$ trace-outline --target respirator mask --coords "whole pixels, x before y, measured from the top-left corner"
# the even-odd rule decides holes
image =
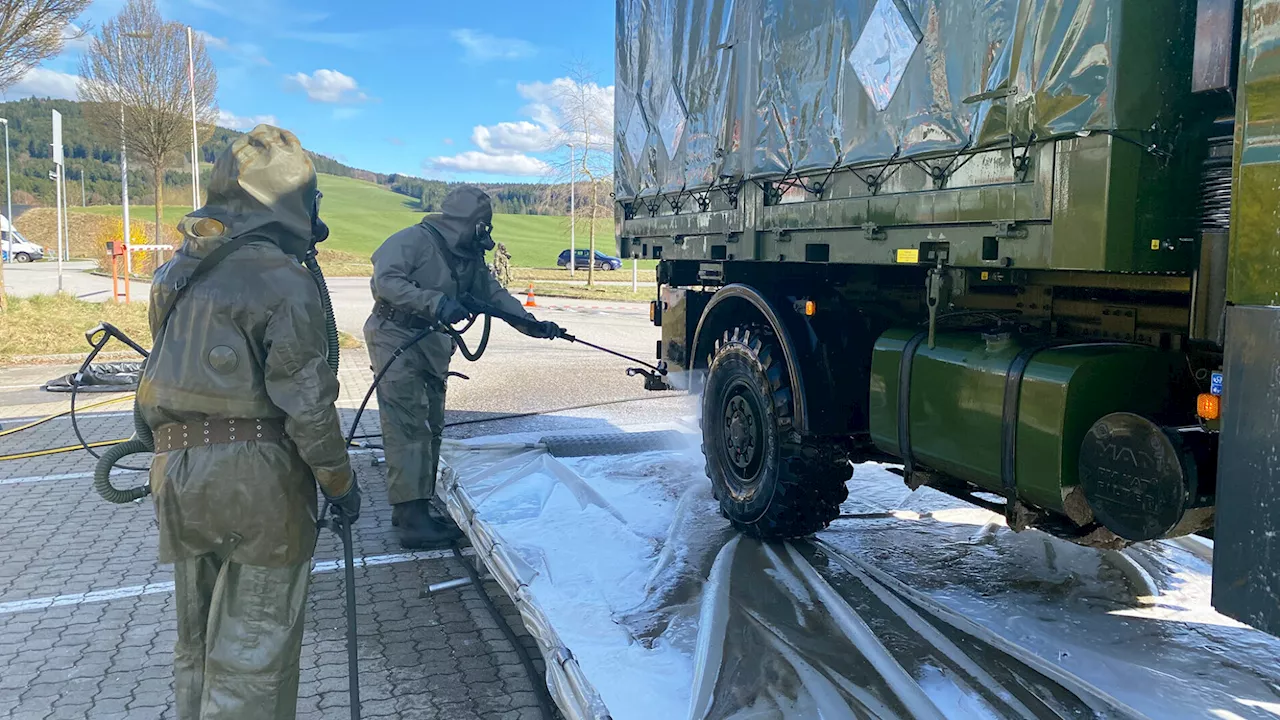
[[[475,238],[475,243],[479,250],[481,255],[494,249],[495,243],[491,235],[493,227],[490,223],[482,220],[476,223]]]
[[[315,245],[326,240],[329,235],[329,228],[320,218],[319,212],[320,208],[320,201],[323,196],[322,192],[317,190],[315,196],[311,211],[311,244],[313,253]]]

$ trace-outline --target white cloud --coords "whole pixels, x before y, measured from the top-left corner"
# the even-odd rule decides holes
[[[17,83],[10,88],[5,94],[7,98],[35,97],[74,100],[78,99],[78,90],[80,82],[80,76],[55,71],[44,68],[35,68],[30,71]]]
[[[497,37],[485,32],[469,29],[458,29],[451,32],[451,36],[463,49],[467,60],[478,62],[494,60],[512,60],[530,57],[537,53],[537,48],[530,42],[518,39]]]
[[[63,29],[62,34],[62,38],[64,42],[64,50],[82,51],[87,49],[91,46],[92,37],[79,26],[73,23],[68,23]]]
[[[196,34],[202,38],[207,47],[222,50],[226,50],[231,46],[227,39],[215,36],[208,32],[201,30],[197,30]]]
[[[226,38],[216,36],[206,31],[197,30],[196,34],[200,36],[205,43],[207,48],[225,53],[245,64],[265,66],[271,66],[270,62],[264,55],[262,50],[258,45],[251,43],[239,43],[233,42]]]
[[[310,75],[300,72],[286,77],[287,84],[291,87],[303,90],[312,101],[326,103],[362,102],[368,99],[367,95],[360,90],[356,80],[338,71],[321,68]]]
[[[477,126],[473,129],[472,142],[485,153],[496,154],[515,152],[541,152],[550,149],[555,143],[555,132],[552,128],[526,121],[505,122],[492,126]]]
[[[426,164],[427,170],[450,171],[464,173],[483,173],[512,176],[537,177],[547,175],[551,169],[548,164],[539,159],[522,154],[505,154],[497,155],[474,151],[467,151],[454,156],[432,158]]]
[[[238,130],[250,130],[260,124],[265,124],[279,126],[276,116],[268,114],[264,115],[240,116],[221,108],[218,113],[217,124],[222,127]]]
[[[576,136],[583,132],[580,108],[586,108],[592,144],[604,149],[612,145],[613,130],[614,86],[602,87],[595,83],[580,84],[571,78],[559,78],[549,83],[539,82],[517,84],[517,92],[530,103],[523,108],[522,112],[544,127],[567,130],[571,128]]]
[[[533,177],[550,175],[552,166],[536,155],[559,150],[564,143],[570,141],[581,144],[581,108],[587,109],[590,138],[596,152],[603,157],[608,157],[613,135],[613,86],[602,87],[594,83],[580,84],[569,78],[560,78],[548,83],[538,82],[517,85],[517,91],[528,104],[521,110],[527,119],[475,126],[470,139],[476,149],[450,156],[434,157],[423,165],[430,172],[485,173],[499,175]],[[445,137],[444,144],[452,145],[453,141]]]

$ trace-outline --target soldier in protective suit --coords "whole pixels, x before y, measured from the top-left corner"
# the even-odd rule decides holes
[[[183,219],[184,245],[154,278],[149,316],[154,342],[137,394],[138,407],[155,437],[156,453],[149,476],[159,522],[160,562],[173,563],[178,621],[174,658],[177,716],[185,720],[295,718],[304,611],[317,529],[316,485],[353,521],[361,504],[335,407],[339,384],[327,361],[325,318],[316,281],[299,263],[328,232],[319,219],[316,173],[297,138],[288,132],[262,124],[236,141],[215,162],[206,206]]]
[[[441,206],[443,211],[389,237],[372,256],[374,271],[371,286],[376,308],[363,328],[374,370],[380,370],[406,342],[434,322],[453,324],[468,316],[460,300],[468,295],[531,322],[515,328],[530,337],[555,338],[562,332],[553,322],[538,322],[497,282],[484,263],[484,252],[493,249],[491,199],[479,188],[462,186],[450,192]],[[455,345],[450,335],[436,331],[406,350],[389,369],[376,389],[388,474],[388,496],[393,508],[392,521],[402,546],[408,549],[438,547],[459,538],[458,528],[429,502],[434,495],[444,418],[447,373]]]

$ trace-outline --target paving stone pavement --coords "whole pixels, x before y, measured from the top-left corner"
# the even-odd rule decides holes
[[[155,563],[156,524],[149,500],[125,506],[109,506],[91,489],[93,461],[82,452],[0,462],[0,505],[6,509],[0,567],[0,717],[18,720],[173,718],[172,648],[175,638],[171,568]],[[464,575],[458,561],[444,552],[406,557],[393,540],[385,497],[385,469],[372,467],[367,454],[352,457],[365,492],[366,509],[355,529],[355,553],[372,561],[356,570],[362,708],[364,717],[532,720],[540,717],[535,687],[472,586],[422,598],[424,585]],[[326,531],[317,549],[302,659],[299,711],[300,718],[336,718],[348,715],[344,596],[340,543]],[[70,423],[63,419],[0,438],[0,456],[73,444]],[[6,430],[19,425],[9,420],[66,409],[67,397],[0,389],[0,422]],[[129,402],[86,412],[81,426],[89,441],[126,437],[130,432]],[[344,422],[349,421],[370,380],[367,364],[353,356],[342,373]],[[491,580],[483,585],[531,653],[541,674],[541,659],[510,601]],[[144,474],[117,476],[117,486],[140,484]],[[362,425],[363,432],[377,432],[376,409]],[[106,398],[95,394],[82,404]]]

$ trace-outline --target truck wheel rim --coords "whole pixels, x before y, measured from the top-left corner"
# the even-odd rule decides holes
[[[762,424],[759,409],[745,386],[732,387],[723,412],[724,450],[734,477],[735,491],[745,491],[756,482],[761,464]]]

